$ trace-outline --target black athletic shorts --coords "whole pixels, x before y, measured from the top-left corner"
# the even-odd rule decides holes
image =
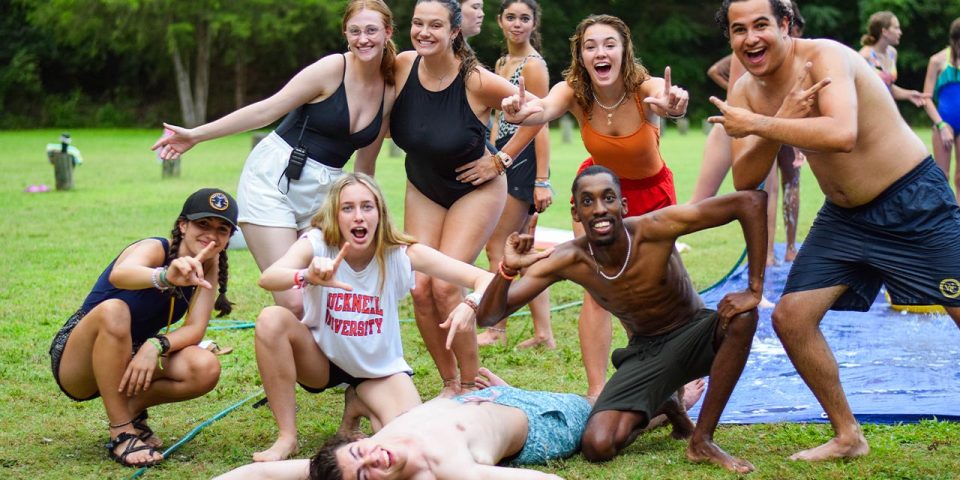
[[[843,208],[826,201],[817,216],[790,271],[783,294],[842,285],[850,288],[832,305],[831,310],[867,311],[877,296],[881,285],[885,284],[894,303],[904,305],[930,305],[960,306],[960,209],[945,177],[932,158],[928,158],[895,182],[871,202],[859,207]]]
[[[671,332],[657,336],[632,336],[627,347],[615,349],[611,358],[616,371],[604,387],[590,415],[608,410],[644,412],[648,419],[682,386],[691,381],[708,375],[715,356],[714,339],[719,317],[716,311],[702,308],[695,315],[691,322]]]

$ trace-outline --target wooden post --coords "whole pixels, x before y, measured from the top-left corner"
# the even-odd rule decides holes
[[[57,152],[48,152],[48,157],[54,165],[56,188],[58,190],[71,190],[73,187],[73,179],[72,175],[74,166],[74,160],[73,156],[67,153]]]
[[[171,160],[164,160],[162,163],[162,178],[168,178],[179,177],[181,172],[180,163],[181,157]]]
[[[573,121],[569,114],[565,114],[560,118],[560,122],[562,134],[562,143],[567,144],[571,143],[572,139],[572,135]]]

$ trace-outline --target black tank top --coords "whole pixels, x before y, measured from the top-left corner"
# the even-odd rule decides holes
[[[479,158],[485,153],[487,127],[479,120],[467,101],[465,82],[459,73],[449,87],[439,92],[427,91],[421,84],[418,77],[418,68],[421,58],[417,56],[407,80],[395,102],[390,121],[391,134],[395,144],[406,152],[407,170],[432,169],[436,175],[456,180],[455,168]]]
[[[350,115],[344,82],[342,77],[339,88],[329,97],[319,102],[305,104],[290,112],[276,129],[276,133],[292,147],[296,147],[300,142],[307,149],[309,158],[335,168],[342,168],[357,149],[367,146],[376,139],[381,129],[383,110],[383,97],[378,113],[368,126],[352,134],[350,132]],[[304,121],[309,116],[308,123],[303,131],[303,137],[301,142],[300,134]],[[346,69],[346,60],[344,55],[344,78]]]

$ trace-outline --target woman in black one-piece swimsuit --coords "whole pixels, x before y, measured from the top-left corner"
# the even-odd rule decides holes
[[[479,66],[460,30],[462,16],[458,0],[419,0],[415,8],[411,28],[411,40],[416,51],[398,54],[396,65],[398,92],[390,122],[392,139],[407,154],[405,165],[408,178],[405,205],[404,229],[419,241],[461,261],[474,262],[491,234],[506,201],[506,178],[498,174],[497,161],[486,148],[487,128],[481,118],[488,119],[491,109],[499,107],[501,100],[517,91],[509,82]],[[460,287],[432,279],[418,273],[413,293],[415,313],[419,329],[443,380],[442,396],[451,396],[475,388],[473,381],[479,371],[475,335],[457,335],[451,352],[445,348],[445,333],[438,326],[464,297]],[[532,140],[539,128],[521,128],[503,151],[509,155],[516,155]]]

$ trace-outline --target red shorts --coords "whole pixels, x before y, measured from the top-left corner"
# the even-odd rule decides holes
[[[622,195],[627,199],[627,212],[624,217],[638,216],[677,203],[672,172],[665,164],[657,174],[641,179],[634,179],[620,178]],[[577,175],[594,164],[591,156],[583,162],[578,170]],[[574,205],[574,200],[571,195],[570,203]]]

